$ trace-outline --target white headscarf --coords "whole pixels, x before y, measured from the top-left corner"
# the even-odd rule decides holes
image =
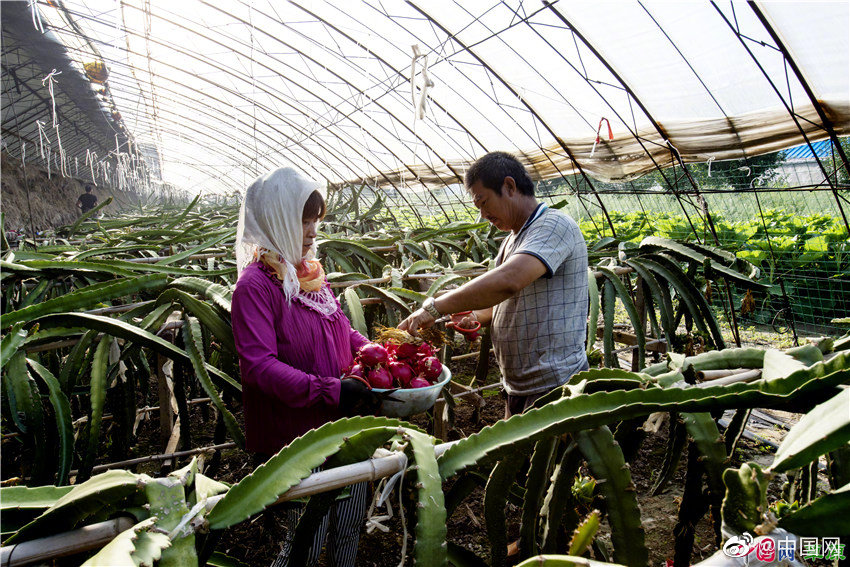
[[[313,191],[317,191],[326,198],[326,186],[309,178],[295,168],[288,167],[276,169],[258,178],[248,187],[240,211],[236,240],[237,269],[239,273],[254,260],[258,246],[277,253],[286,260],[286,270],[283,281],[283,290],[288,300],[299,292],[299,284],[296,269],[303,259],[313,259],[316,253],[316,243],[306,255],[302,257],[303,236],[302,219],[304,205]]]

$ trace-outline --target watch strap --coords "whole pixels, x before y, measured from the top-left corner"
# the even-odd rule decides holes
[[[435,301],[433,297],[429,297],[423,302],[422,307],[423,309],[436,319],[440,318],[442,315],[437,309],[435,305]]]

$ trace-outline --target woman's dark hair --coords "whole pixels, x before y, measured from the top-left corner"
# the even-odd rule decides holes
[[[302,219],[321,219],[325,216],[326,210],[326,204],[323,197],[319,191],[313,191],[305,202],[302,214]]]
[[[496,151],[486,154],[474,162],[467,171],[465,175],[465,185],[468,189],[478,181],[485,187],[494,191],[497,195],[501,195],[501,188],[505,178],[509,176],[513,178],[521,194],[534,196],[534,184],[529,174],[517,158],[510,154]]]

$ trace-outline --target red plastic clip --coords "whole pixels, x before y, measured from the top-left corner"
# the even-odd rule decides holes
[[[600,134],[603,122],[607,123],[608,133],[608,140],[611,141],[614,139],[612,129],[610,123],[607,118],[603,117],[600,120],[597,130],[596,142],[597,144],[601,141]]]
[[[462,333],[468,341],[472,341],[478,338],[479,334],[478,332],[481,328],[481,322],[475,321],[473,327],[459,327],[453,322],[446,323],[446,326]],[[453,314],[456,315],[468,315],[472,313],[472,311],[464,311]]]
[[[590,157],[592,158],[595,152],[596,147],[601,140],[600,134],[601,132],[603,122],[607,123],[608,131],[608,138],[611,142],[614,138],[612,129],[609,121],[606,117],[601,117],[599,123],[595,140],[590,153]]]

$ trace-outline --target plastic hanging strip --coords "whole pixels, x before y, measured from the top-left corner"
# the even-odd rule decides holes
[[[417,60],[421,57],[420,49],[418,44],[413,44],[411,47],[413,52],[413,56],[411,62],[410,86],[411,94],[411,102],[415,108],[417,103],[416,99],[415,90],[415,86],[416,64]]]
[[[44,33],[44,29],[41,21],[41,17],[39,9],[37,4],[37,0],[29,0],[29,5],[31,12],[34,28],[38,30],[42,33]]]
[[[57,119],[56,110],[54,91],[54,84],[56,81],[55,76],[62,73],[61,71],[58,71],[54,68],[42,81],[42,85],[44,86],[46,81],[47,85],[48,91],[50,95],[52,108],[52,114],[53,118],[52,127],[57,127],[58,123]]]
[[[87,149],[86,159],[86,163],[89,165],[91,174],[92,181],[96,187],[98,186],[96,180],[95,169],[96,153],[91,151]]]
[[[25,166],[26,150],[26,143],[22,141],[22,154],[21,159],[22,163],[22,167]]]
[[[390,477],[382,479],[376,488],[371,504],[367,512],[367,533],[371,533],[376,528],[383,532],[387,533],[389,528],[380,523],[393,518],[392,505],[388,500],[394,487],[398,484],[398,498],[399,514],[403,531],[401,557],[398,567],[403,567],[406,559],[408,533],[406,523],[402,497],[403,488],[402,486],[408,465],[408,459],[404,451],[408,443],[393,443],[393,451],[378,448],[372,458],[393,455],[399,456],[403,462],[399,471]],[[375,515],[375,507],[386,506],[388,514],[382,515]]]
[[[59,130],[59,125],[55,123],[54,127],[56,132],[58,149],[58,153],[61,162],[60,167],[60,171],[63,176],[67,178],[68,173],[65,167],[65,152],[62,146]]]
[[[44,139],[46,138],[46,134],[44,130],[45,124],[41,121],[36,119],[36,124],[38,129],[39,137],[39,148],[40,156],[43,160],[45,158],[44,147]],[[49,147],[49,138],[48,141],[48,149]]]
[[[681,155],[679,151],[669,140],[665,138],[663,141],[679,158],[681,161]]]
[[[428,71],[428,55],[425,55],[423,59],[423,66],[421,74],[423,80],[419,98],[418,111],[418,117],[420,120],[425,118],[427,98],[429,89],[434,86],[434,82],[429,78]]]
[[[414,106],[414,123],[416,119],[424,119],[425,115],[428,92],[430,88],[434,86],[434,82],[430,78],[428,74],[428,55],[422,55],[418,43],[411,46],[413,53],[411,64],[410,86],[411,88],[411,101]],[[418,59],[423,59],[423,65],[421,73],[422,80],[418,100],[416,94],[416,63]]]

